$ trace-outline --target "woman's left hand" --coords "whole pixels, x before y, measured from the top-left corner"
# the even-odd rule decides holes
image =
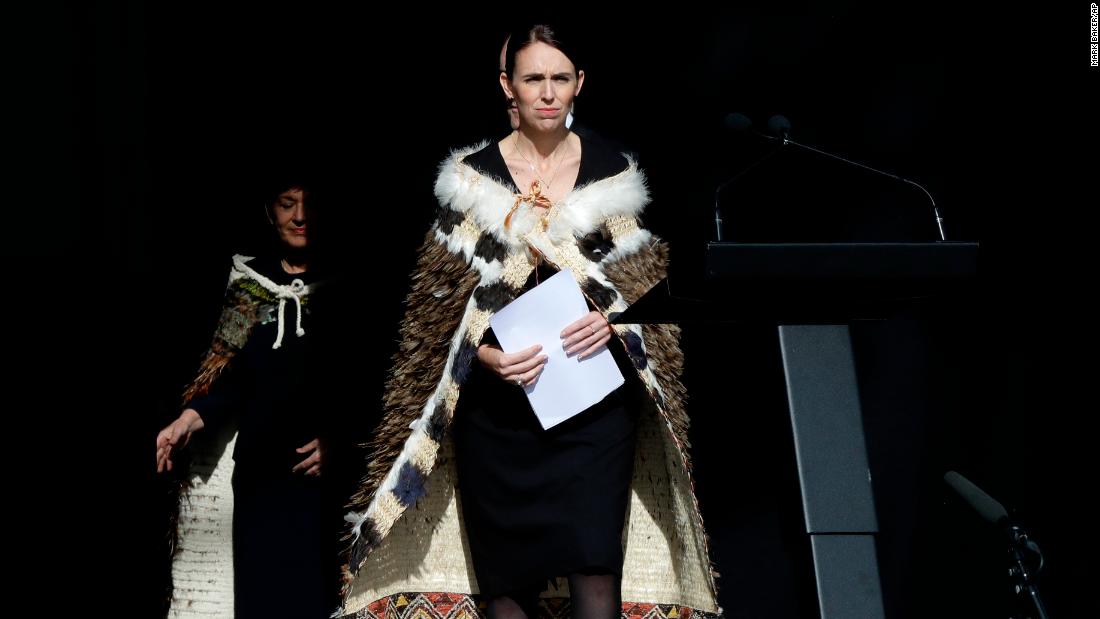
[[[319,438],[311,441],[305,445],[296,449],[296,452],[303,453],[312,452],[308,457],[293,467],[291,472],[297,472],[303,470],[305,475],[310,476],[320,477],[321,473],[321,468],[325,454],[325,449],[324,442]]]
[[[593,310],[577,321],[569,325],[562,332],[563,346],[568,356],[579,352],[578,358],[583,358],[595,353],[611,339],[611,328],[602,314]]]

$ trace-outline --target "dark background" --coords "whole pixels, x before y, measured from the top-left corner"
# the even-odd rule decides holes
[[[39,9],[35,16],[12,16],[9,62],[10,205],[8,331],[12,465],[18,523],[8,534],[28,546],[22,571],[40,603],[111,608],[117,616],[157,616],[165,576],[163,512],[167,489],[153,473],[153,436],[174,415],[177,396],[209,340],[232,252],[255,252],[264,242],[258,185],[268,167],[296,161],[325,173],[330,268],[349,277],[340,316],[347,328],[339,369],[366,426],[375,417],[415,248],[432,218],[434,169],[450,148],[504,135],[506,123],[496,75],[497,54],[514,13],[477,4],[442,12],[425,7],[341,8],[104,3]],[[577,103],[577,120],[637,153],[653,189],[645,224],[673,243],[675,276],[690,282],[712,229],[713,187],[766,152],[766,141],[721,129],[728,112],[745,112],[760,128],[773,113],[792,119],[792,138],[919,181],[936,197],[952,239],[982,242],[981,279],[969,297],[901,312],[890,321],[856,324],[853,335],[880,522],[879,559],[888,617],[1005,617],[1008,592],[999,538],[940,481],[945,470],[959,470],[1011,509],[1046,550],[1042,589],[1054,617],[1096,616],[1086,552],[1097,547],[1087,523],[1091,407],[1074,359],[1088,350],[1087,225],[1096,193],[1073,191],[1074,182],[1095,179],[1095,70],[1088,67],[1088,4],[1078,2],[1061,12],[835,1],[774,9],[770,3],[597,14],[581,6],[549,13],[550,21],[570,26],[588,79]],[[774,325],[735,324],[684,329],[698,491],[716,559],[722,604],[730,617],[814,617],[816,607]],[[924,196],[908,186],[803,153],[785,150],[723,193],[729,235],[738,240],[932,240],[934,224]]]

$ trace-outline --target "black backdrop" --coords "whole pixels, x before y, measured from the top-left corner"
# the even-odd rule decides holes
[[[42,10],[29,31],[13,18],[18,43],[11,49],[13,166],[8,317],[12,373],[13,480],[22,505],[12,537],[31,544],[23,573],[44,592],[36,600],[70,609],[107,605],[120,616],[156,616],[163,583],[163,489],[152,471],[153,435],[166,421],[215,321],[229,254],[257,249],[262,221],[255,186],[273,161],[308,162],[330,181],[331,264],[363,281],[345,300],[350,334],[340,355],[367,425],[377,406],[415,247],[431,219],[434,169],[450,148],[502,135],[505,121],[494,69],[510,9],[467,6],[442,12],[424,7],[286,8],[104,3]],[[675,273],[689,280],[698,268],[699,248],[710,236],[714,185],[766,151],[763,140],[722,131],[721,118],[737,110],[761,125],[774,113],[791,118],[794,139],[918,180],[937,198],[952,238],[983,242],[982,279],[971,299],[853,328],[881,526],[879,553],[889,616],[1004,617],[1003,560],[994,534],[943,488],[942,472],[957,469],[1015,510],[1048,552],[1043,587],[1055,616],[1084,616],[1096,603],[1087,597],[1083,498],[1090,407],[1073,401],[1084,385],[1071,369],[1073,348],[1085,350],[1082,296],[1090,280],[1069,271],[1085,257],[1071,240],[1095,198],[1071,193],[1069,180],[1095,177],[1095,148],[1086,136],[1096,112],[1076,114],[1095,99],[1096,70],[1087,67],[1087,3],[1061,14],[836,0],[811,6],[686,7],[600,14],[579,6],[550,13],[583,43],[587,82],[576,108],[580,121],[638,153],[655,197],[645,222],[673,242]],[[719,570],[721,603],[732,617],[806,617],[816,613],[774,327],[687,327],[685,336],[698,490]],[[923,196],[910,188],[802,153],[784,152],[724,193],[731,235],[739,239],[931,239],[934,228]]]

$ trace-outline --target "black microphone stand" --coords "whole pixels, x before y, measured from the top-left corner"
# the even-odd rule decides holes
[[[723,189],[771,157],[781,149],[781,145],[774,148],[747,167],[742,170],[732,177],[718,185],[714,192],[715,223],[716,225],[716,241],[723,241],[724,237],[723,232],[724,228],[720,205],[720,194]]]
[[[1042,554],[1037,544],[1031,540],[1021,526],[1017,524],[1006,524],[1006,528],[1009,538],[1009,556],[1011,565],[1009,571],[1010,576],[1014,582],[1014,593],[1029,602],[1034,608],[1036,615],[1032,618],[1025,615],[1018,619],[1049,619],[1039,594],[1035,580],[1043,565]],[[1030,569],[1028,560],[1029,557],[1038,562]]]

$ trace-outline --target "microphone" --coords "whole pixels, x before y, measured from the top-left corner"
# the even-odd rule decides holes
[[[723,222],[720,205],[720,194],[723,189],[772,156],[779,151],[782,143],[730,178],[719,184],[714,191],[716,237],[716,241],[723,241]],[[760,133],[753,129],[751,120],[744,114],[733,112],[728,114],[723,118],[722,125],[725,129],[737,132],[750,133],[771,140],[777,139],[770,135]]]
[[[722,122],[724,128],[735,131],[741,132],[748,131],[752,125],[752,121],[742,113],[733,112],[726,115]]]
[[[782,140],[786,143],[788,139],[791,128],[790,121],[785,117],[781,115],[774,115],[768,120],[767,127],[770,134]]]
[[[960,497],[986,520],[994,525],[1001,526],[1007,523],[1009,519],[1007,512],[1002,505],[960,474],[954,471],[949,471],[944,476],[944,480]]]
[[[930,201],[933,207],[933,211],[941,241],[946,241],[944,221],[930,193],[921,185],[908,179],[838,156],[807,145],[802,144],[790,139],[791,123],[784,115],[774,115],[768,120],[767,127],[772,139],[779,139],[782,146],[790,144],[800,148],[874,172],[914,186],[921,190]]]
[[[1049,619],[1035,581],[1043,566],[1043,556],[1038,546],[1018,524],[1013,523],[1002,505],[956,471],[949,471],[944,476],[945,482],[969,505],[987,521],[1001,528],[1008,535],[1010,556],[1013,565],[1009,570],[1010,577],[1016,581],[1015,590],[1016,594],[1030,601],[1037,614],[1037,619]]]
[[[743,114],[737,112],[733,112],[728,114],[723,118],[722,123],[723,128],[730,131],[741,133],[747,133],[770,140],[777,140],[777,138],[768,133],[763,133],[755,129],[750,118]]]

